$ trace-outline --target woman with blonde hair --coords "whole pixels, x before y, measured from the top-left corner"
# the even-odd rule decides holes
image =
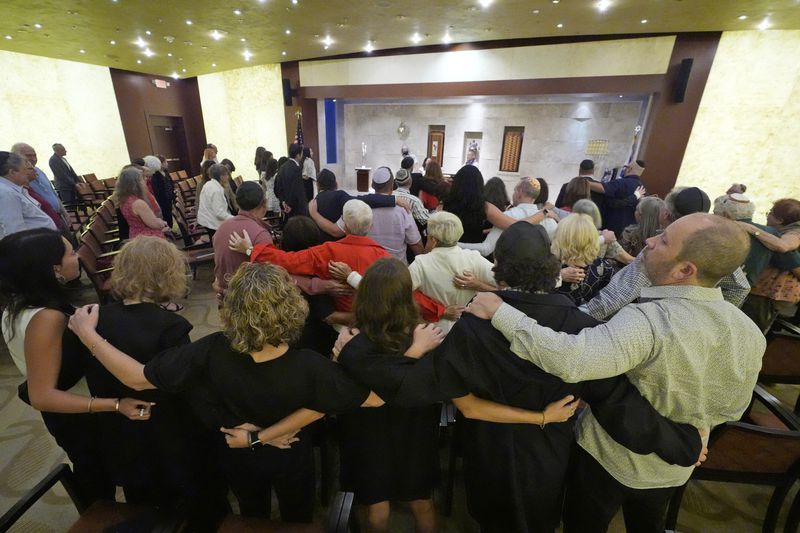
[[[595,223],[589,215],[578,213],[567,217],[558,224],[551,247],[552,253],[562,262],[562,268],[575,268],[583,270],[584,276],[582,280],[564,284],[556,290],[569,296],[578,306],[587,302],[597,294],[610,280],[613,274],[613,270],[604,259],[600,258],[600,244]]]
[[[166,222],[156,216],[149,200],[143,171],[132,165],[123,168],[118,177],[113,196],[114,201],[128,225],[129,229],[129,238],[133,239],[141,235],[157,237],[165,239],[164,233],[170,231]]]
[[[229,283],[221,313],[222,331],[211,334],[193,343],[173,348],[157,355],[144,364],[114,347],[95,331],[100,310],[95,306],[88,306],[77,311],[70,325],[101,363],[125,385],[136,390],[157,389],[177,394],[186,401],[206,429],[230,428],[216,434],[215,448],[229,484],[237,498],[242,515],[270,517],[271,487],[275,488],[283,521],[310,522],[313,514],[314,490],[314,463],[310,437],[301,431],[299,441],[289,448],[286,444],[298,438],[281,441],[282,450],[265,445],[269,432],[260,430],[299,410],[314,420],[323,412],[339,413],[365,405],[377,404],[376,397],[350,379],[341,367],[316,352],[292,347],[300,334],[308,313],[308,305],[284,268],[267,263],[243,263]],[[232,445],[244,434],[245,449],[224,447],[223,437]],[[272,439],[284,433],[277,432],[268,437]],[[316,413],[301,408],[313,409]]]
[[[599,208],[592,200],[586,199],[580,199],[573,206],[573,213],[580,213],[588,215],[592,218],[596,228],[601,237],[599,249],[599,258],[604,259],[612,259],[625,265],[631,263],[635,258],[627,253],[616,240],[605,240],[605,236],[611,238],[612,231],[604,235],[602,229],[602,217]]]

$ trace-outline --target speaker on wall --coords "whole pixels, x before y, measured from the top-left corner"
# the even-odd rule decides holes
[[[283,88],[283,97],[285,106],[292,106],[292,95],[293,97],[290,80],[286,78],[282,78]]]
[[[680,103],[684,101],[689,78],[693,63],[693,58],[686,58],[682,60],[677,78],[674,85],[673,94],[673,101],[676,103]]]

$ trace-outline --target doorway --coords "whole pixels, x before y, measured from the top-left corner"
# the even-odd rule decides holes
[[[152,153],[162,155],[167,159],[169,173],[181,170],[191,171],[191,167],[188,157],[187,141],[182,117],[173,116],[149,115],[148,120]]]

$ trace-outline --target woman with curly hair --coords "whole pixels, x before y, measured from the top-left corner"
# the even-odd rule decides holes
[[[230,281],[221,313],[223,331],[209,335],[193,343],[163,352],[143,364],[117,349],[97,333],[98,307],[90,306],[78,310],[70,325],[101,363],[125,385],[135,390],[157,389],[181,395],[207,430],[234,428],[223,432],[228,443],[244,435],[252,449],[226,448],[222,440],[223,433],[217,433],[218,458],[243,515],[270,517],[271,487],[276,490],[282,521],[307,522],[312,520],[314,496],[314,464],[310,438],[301,433],[297,443],[285,450],[262,445],[284,433],[268,434],[260,428],[269,426],[298,410],[314,419],[322,412],[339,413],[358,407],[374,396],[350,379],[341,367],[316,352],[290,347],[300,334],[308,312],[308,306],[285,269],[266,263],[243,263]],[[316,413],[301,408],[313,409]]]

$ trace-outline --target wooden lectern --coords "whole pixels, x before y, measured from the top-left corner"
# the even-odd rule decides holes
[[[357,192],[368,192],[370,184],[370,174],[371,168],[367,167],[356,167],[357,179]]]

